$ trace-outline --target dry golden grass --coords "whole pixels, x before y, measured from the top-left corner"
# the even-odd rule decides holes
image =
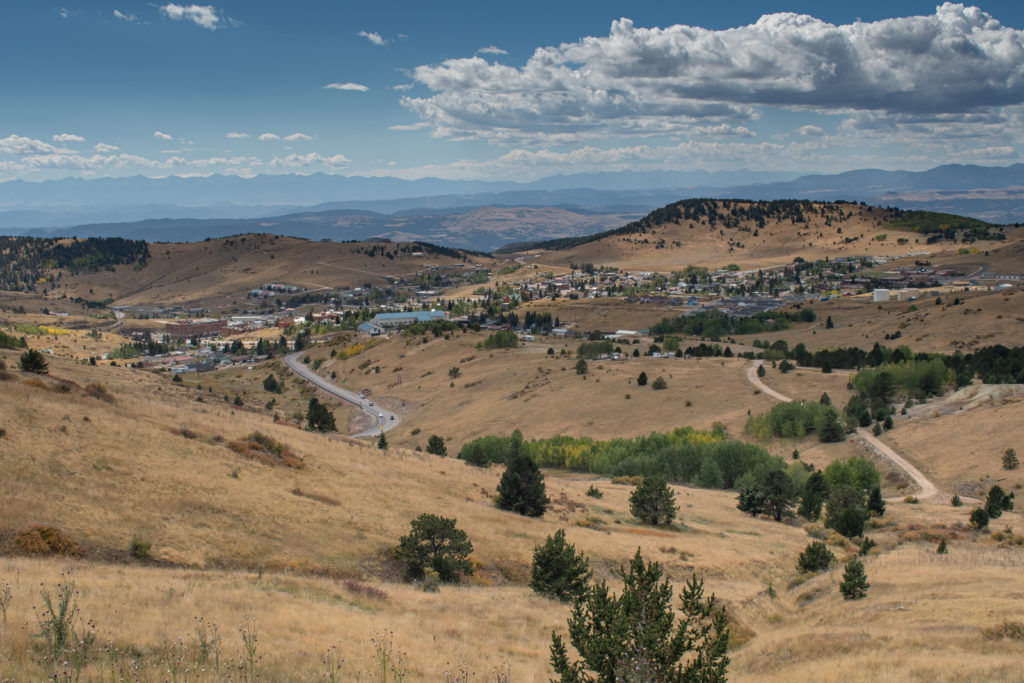
[[[959,245],[948,243],[925,246],[925,239],[921,234],[893,230],[885,227],[888,220],[884,209],[849,206],[854,215],[845,221],[828,226],[821,216],[809,213],[807,223],[797,224],[770,220],[753,236],[754,222],[739,225],[751,232],[709,226],[705,221],[685,221],[658,225],[641,234],[608,237],[564,251],[540,252],[539,258],[548,262],[563,264],[592,263],[596,265],[609,265],[628,270],[655,270],[664,272],[681,269],[687,265],[700,265],[716,269],[734,263],[745,269],[790,263],[796,255],[808,260],[859,255],[902,256],[909,252],[927,249],[934,254],[956,254]],[[885,241],[875,240],[876,235],[887,234]],[[664,249],[656,246],[661,239],[666,243]],[[843,241],[847,238],[857,239],[849,245]]]
[[[873,303],[869,297],[850,297],[810,305],[818,317],[815,323],[795,325],[786,331],[737,337],[740,341],[764,338],[785,340],[792,347],[803,341],[810,350],[851,346],[869,349],[875,342],[892,347],[906,344],[916,352],[932,352],[951,353],[960,348],[965,354],[974,348],[999,344],[1016,345],[1024,335],[1024,316],[1021,311],[1022,294],[1018,293],[980,292],[941,294],[943,305],[935,305],[935,297],[926,297],[914,302]],[[831,316],[834,329],[825,329],[826,318]],[[959,296],[964,303],[957,306],[949,305]],[[898,333],[900,337],[891,341],[884,338]]]
[[[190,657],[196,617],[221,628],[224,670],[190,675],[191,680],[241,679],[235,668],[243,651],[237,625],[253,616],[259,636],[259,666],[266,680],[310,679],[327,672],[319,656],[336,643],[350,678],[373,679],[372,633],[390,630],[414,680],[443,680],[445,671],[469,670],[486,679],[498,667],[519,682],[548,680],[547,649],[551,629],[563,629],[569,608],[537,597],[525,587],[532,548],[560,527],[592,560],[597,578],[605,578],[640,546],[647,558],[661,561],[677,586],[695,570],[728,606],[739,636],[730,670],[735,679],[923,678],[940,671],[961,678],[1012,678],[1016,642],[983,639],[980,630],[1019,618],[1022,597],[1006,589],[1024,563],[1021,547],[1001,547],[965,528],[965,508],[890,503],[888,517],[867,532],[880,543],[868,565],[869,598],[844,604],[836,591],[839,570],[800,582],[794,560],[811,538],[801,526],[753,519],[735,509],[735,493],[676,487],[681,522],[668,530],[639,527],[628,514],[629,485],[553,471],[547,481],[553,508],[540,520],[498,511],[491,502],[501,468],[477,469],[456,461],[364,444],[272,424],[268,416],[194,399],[202,393],[141,371],[74,364],[56,357],[51,372],[75,381],[67,392],[55,391],[56,380],[15,373],[0,395],[6,437],[0,440],[0,470],[4,473],[0,512],[6,532],[35,523],[51,523],[84,544],[85,560],[0,558],[0,577],[14,586],[0,653],[0,669],[19,680],[43,678],[32,640],[39,587],[51,588],[68,569],[81,591],[82,616],[96,621],[101,642],[139,652],[146,671],[141,680],[164,680],[167,653]],[[473,542],[476,572],[463,587],[444,587],[436,595],[399,582],[387,551],[422,511],[454,516]],[[668,381],[686,385],[697,397],[731,388],[755,398],[742,379],[743,363],[705,360]],[[265,466],[240,457],[224,444],[256,431],[271,435],[304,459],[302,470]],[[431,352],[440,371],[449,361],[441,340],[405,350],[404,367],[428,367]],[[173,566],[142,566],[126,553],[133,537],[152,543],[152,556]],[[559,394],[575,399],[573,383],[593,388],[613,382],[598,370],[585,381],[569,370]],[[521,361],[570,364],[522,349],[494,356],[506,367]],[[116,399],[113,404],[88,396],[82,386],[102,382]],[[934,538],[951,537],[949,557],[934,556]],[[836,555],[848,555],[854,546],[834,537]],[[830,379],[808,377],[807,391],[816,392]],[[1007,513],[999,525],[1020,526],[1019,513]],[[605,494],[599,501],[584,494],[593,483]],[[371,350],[384,373],[384,347]],[[471,382],[475,361],[464,362]]]
[[[775,401],[755,392],[745,379],[745,359],[658,359],[643,357],[626,361],[590,361],[586,378],[575,373],[577,341],[542,338],[515,349],[476,349],[487,333],[455,332],[450,339],[400,336],[346,360],[329,358],[326,348],[310,350],[311,359],[325,358],[319,373],[325,377],[336,371],[338,383],[351,390],[370,389],[372,399],[403,415],[402,424],[388,435],[393,443],[411,447],[425,445],[428,434],[438,433],[459,448],[467,440],[488,434],[507,434],[519,427],[527,438],[542,438],[560,434],[604,439],[666,431],[685,425],[707,430],[720,421],[732,435],[741,435],[749,410],[755,413],[766,411]],[[652,381],[662,375],[669,388],[659,391],[635,383],[641,371]],[[459,376],[451,379],[449,370],[458,366]],[[624,350],[648,347],[623,345]],[[549,347],[555,350],[554,357],[546,354]],[[559,355],[564,348],[570,355]]]
[[[884,435],[884,440],[900,451],[909,455],[916,467],[946,490],[955,490],[975,496],[997,483],[1009,491],[1024,488],[1024,470],[1006,470],[1002,468],[1002,455],[1007,448],[1015,448],[1018,453],[1024,452],[1024,441],[1020,429],[1024,414],[1024,393],[1019,385],[973,385],[946,399],[936,399],[911,409],[911,420],[897,420],[897,427]],[[969,395],[975,400],[956,400]],[[965,404],[965,409],[959,411],[958,406]],[[945,415],[947,409],[955,411]]]

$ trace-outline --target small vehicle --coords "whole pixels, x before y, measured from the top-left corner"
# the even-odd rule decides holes
[[[361,393],[360,392],[359,397],[360,399],[364,399],[366,398],[365,394]]]
[[[395,420],[395,416],[393,415],[391,415],[390,418],[391,421],[394,421]]]
[[[383,413],[378,412],[378,418],[382,418],[384,417]]]
[[[368,406],[372,406],[375,404],[371,401],[368,401]]]

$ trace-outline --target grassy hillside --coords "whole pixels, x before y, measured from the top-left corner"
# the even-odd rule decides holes
[[[281,282],[304,287],[313,292],[326,288],[374,286],[386,286],[391,278],[407,277],[435,265],[448,265],[481,260],[480,254],[413,242],[402,243],[380,242],[320,242],[263,234],[251,234],[192,243],[137,243],[124,240],[91,240],[78,243],[123,243],[148,247],[148,259],[126,262],[108,258],[99,268],[73,267],[74,263],[38,257],[37,249],[31,251],[32,258],[14,258],[7,268],[13,271],[31,270],[34,280],[26,285],[37,294],[46,293],[51,300],[63,297],[119,305],[204,306],[210,308],[246,307],[246,292],[268,282]],[[27,238],[6,238],[32,244],[49,242]]]
[[[691,264],[719,268],[733,263],[744,269],[789,263],[797,255],[809,260],[857,255],[899,256],[924,248],[933,224],[958,234],[965,228],[975,237],[984,237],[983,222],[964,219],[963,226],[942,215],[878,208],[847,202],[815,202],[799,200],[763,201],[688,199],[660,208],[644,218],[614,230],[583,237],[513,245],[502,251],[534,252],[541,260],[562,264],[592,263],[634,270],[657,270],[665,273]],[[930,252],[957,251],[952,241],[928,246]]]
[[[86,547],[84,559],[3,557],[0,577],[12,590],[0,656],[3,669],[20,680],[41,677],[32,610],[40,589],[53,590],[64,574],[76,583],[82,617],[95,621],[103,650],[86,674],[121,666],[133,679],[158,680],[153,667],[190,667],[190,680],[249,680],[239,625],[258,633],[255,667],[266,680],[326,675],[330,651],[347,676],[374,679],[375,639],[392,642],[411,680],[441,680],[462,670],[492,681],[502,671],[513,680],[547,680],[547,645],[551,629],[563,630],[569,608],[536,596],[524,586],[532,547],[560,526],[589,557],[603,579],[639,545],[647,557],[662,562],[676,585],[696,570],[730,609],[735,634],[731,670],[734,679],[820,679],[822,670],[837,680],[926,677],[935,672],[999,680],[1017,675],[1014,642],[986,639],[982,630],[1016,619],[1024,602],[1001,589],[1024,561],[1023,552],[962,528],[965,513],[952,508],[898,505],[870,532],[880,546],[866,562],[871,586],[868,600],[847,604],[838,596],[839,569],[809,578],[795,571],[795,556],[811,539],[802,527],[749,518],[735,509],[733,493],[677,488],[682,522],[669,530],[638,527],[627,512],[630,487],[586,478],[548,477],[548,491],[556,505],[543,519],[527,519],[496,510],[491,500],[500,469],[475,469],[454,461],[394,449],[384,455],[372,447],[272,424],[265,418],[218,403],[196,402],[196,392],[148,375],[119,368],[96,368],[56,361],[48,379],[12,372],[0,397],[7,430],[0,459],[8,484],[0,509],[7,544],[13,531],[33,523],[55,524]],[[428,594],[400,582],[386,551],[422,510],[455,516],[474,543],[475,576],[466,585]],[[280,440],[303,459],[303,469],[272,467],[245,458],[223,445],[256,429]],[[220,632],[219,665],[211,658],[200,667],[199,620]],[[133,537],[152,543],[152,561],[138,561],[127,552]],[[81,386],[102,381],[114,402],[90,397]],[[934,537],[951,537],[951,555],[934,555]],[[834,536],[830,541],[840,558],[853,554],[852,547]],[[583,494],[593,482],[606,494],[598,501]],[[935,585],[957,585],[956,591],[936,593]],[[76,383],[61,391],[58,376]]]

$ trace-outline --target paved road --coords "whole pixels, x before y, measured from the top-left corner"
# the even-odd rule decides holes
[[[928,479],[915,467],[889,446],[873,435],[869,429],[859,428],[855,434],[864,441],[884,458],[902,470],[913,480],[920,490],[916,497],[921,500],[926,499],[938,498],[941,493],[937,486]],[[757,369],[764,361],[756,360],[747,368],[747,379],[765,394],[784,402],[788,402],[792,399],[768,387],[756,374]],[[897,496],[886,500],[897,501],[902,500],[904,496]]]
[[[313,370],[299,359],[303,352],[296,352],[285,357],[284,361],[288,368],[305,380],[330,393],[358,407],[365,413],[373,418],[376,424],[372,428],[350,435],[356,438],[377,436],[383,431],[389,431],[398,425],[401,420],[400,416],[377,405],[368,405],[372,399],[360,399],[359,394],[339,387],[316,374]]]

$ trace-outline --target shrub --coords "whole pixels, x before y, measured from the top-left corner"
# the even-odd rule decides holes
[[[51,555],[55,554],[62,555],[79,556],[83,553],[81,546],[67,534],[54,527],[46,525],[32,525],[15,534],[15,543],[22,552],[31,555]]]
[[[596,498],[598,499],[603,498],[603,493],[595,485],[591,485],[586,492],[586,496]]]
[[[657,390],[662,390],[667,388],[667,381],[663,377],[659,376],[654,381],[652,384],[652,389]]]
[[[87,396],[101,400],[112,404],[115,400],[114,396],[110,393],[104,385],[99,383],[89,383],[84,387],[84,392]]]
[[[779,364],[778,369],[783,373],[787,373],[794,369],[796,366],[787,359],[785,359]]]
[[[958,494],[954,494],[951,499],[950,504],[954,507],[959,507],[963,505],[963,503]]]
[[[497,488],[497,504],[499,508],[512,511],[525,516],[538,517],[543,515],[549,503],[543,476],[535,462],[527,455],[521,453],[514,456],[509,462]]]
[[[587,591],[592,574],[588,560],[582,552],[577,553],[574,546],[566,542],[564,529],[559,529],[554,535],[547,538],[544,544],[535,547],[531,566],[531,576],[528,586],[537,593],[566,602],[581,600]]]
[[[468,558],[474,547],[464,532],[456,527],[456,520],[426,513],[420,515],[411,522],[411,531],[408,535],[401,537],[398,545],[393,550],[394,557],[405,565],[405,575],[408,580],[424,579],[427,568],[435,571],[439,580],[448,583],[458,583],[462,575],[471,575],[474,567]]]
[[[39,351],[35,349],[29,349],[20,356],[18,367],[23,371],[38,374],[48,374],[48,369],[47,362],[43,354]]]
[[[586,360],[581,358],[576,363],[575,368],[576,374],[580,375],[584,375],[588,373],[589,368],[588,364]]]
[[[271,372],[264,380],[263,383],[264,390],[271,393],[277,393],[279,389],[279,384],[277,380]]]
[[[807,546],[804,551],[799,554],[797,566],[800,570],[806,572],[815,572],[827,570],[831,564],[836,559],[834,555],[826,546],[822,541],[814,541]]]
[[[865,536],[862,541],[861,545],[858,552],[859,555],[864,556],[868,555],[871,549],[877,546],[877,543],[873,540]]]
[[[857,600],[866,597],[867,591],[870,586],[866,578],[866,574],[863,563],[855,557],[848,562],[845,567],[842,581],[840,584],[840,591],[845,600]]]
[[[669,524],[675,519],[677,511],[674,494],[663,477],[659,476],[645,476],[639,485],[635,488],[630,497],[630,512],[643,523],[652,525]]]
[[[704,598],[703,581],[693,575],[681,591],[681,612],[678,617],[671,604],[672,588],[657,562],[645,563],[638,549],[627,571],[621,568],[618,573],[624,581],[620,596],[610,593],[605,581],[593,586],[573,611],[568,621],[568,637],[582,661],[570,662],[568,650],[560,634],[552,634],[551,661],[557,679],[563,683],[582,683],[586,681],[725,681],[728,662],[729,625],[725,609],[716,603],[714,596]]]
[[[152,544],[142,540],[137,537],[133,537],[129,548],[132,555],[137,559],[142,560],[146,560],[150,558]]]
[[[258,432],[254,432],[241,439],[227,443],[229,449],[243,456],[266,465],[277,466],[284,466],[296,469],[304,469],[303,460],[284,444],[271,437]]]
[[[948,554],[948,550],[947,543],[945,538],[940,540],[940,541],[936,549],[937,554]]]

